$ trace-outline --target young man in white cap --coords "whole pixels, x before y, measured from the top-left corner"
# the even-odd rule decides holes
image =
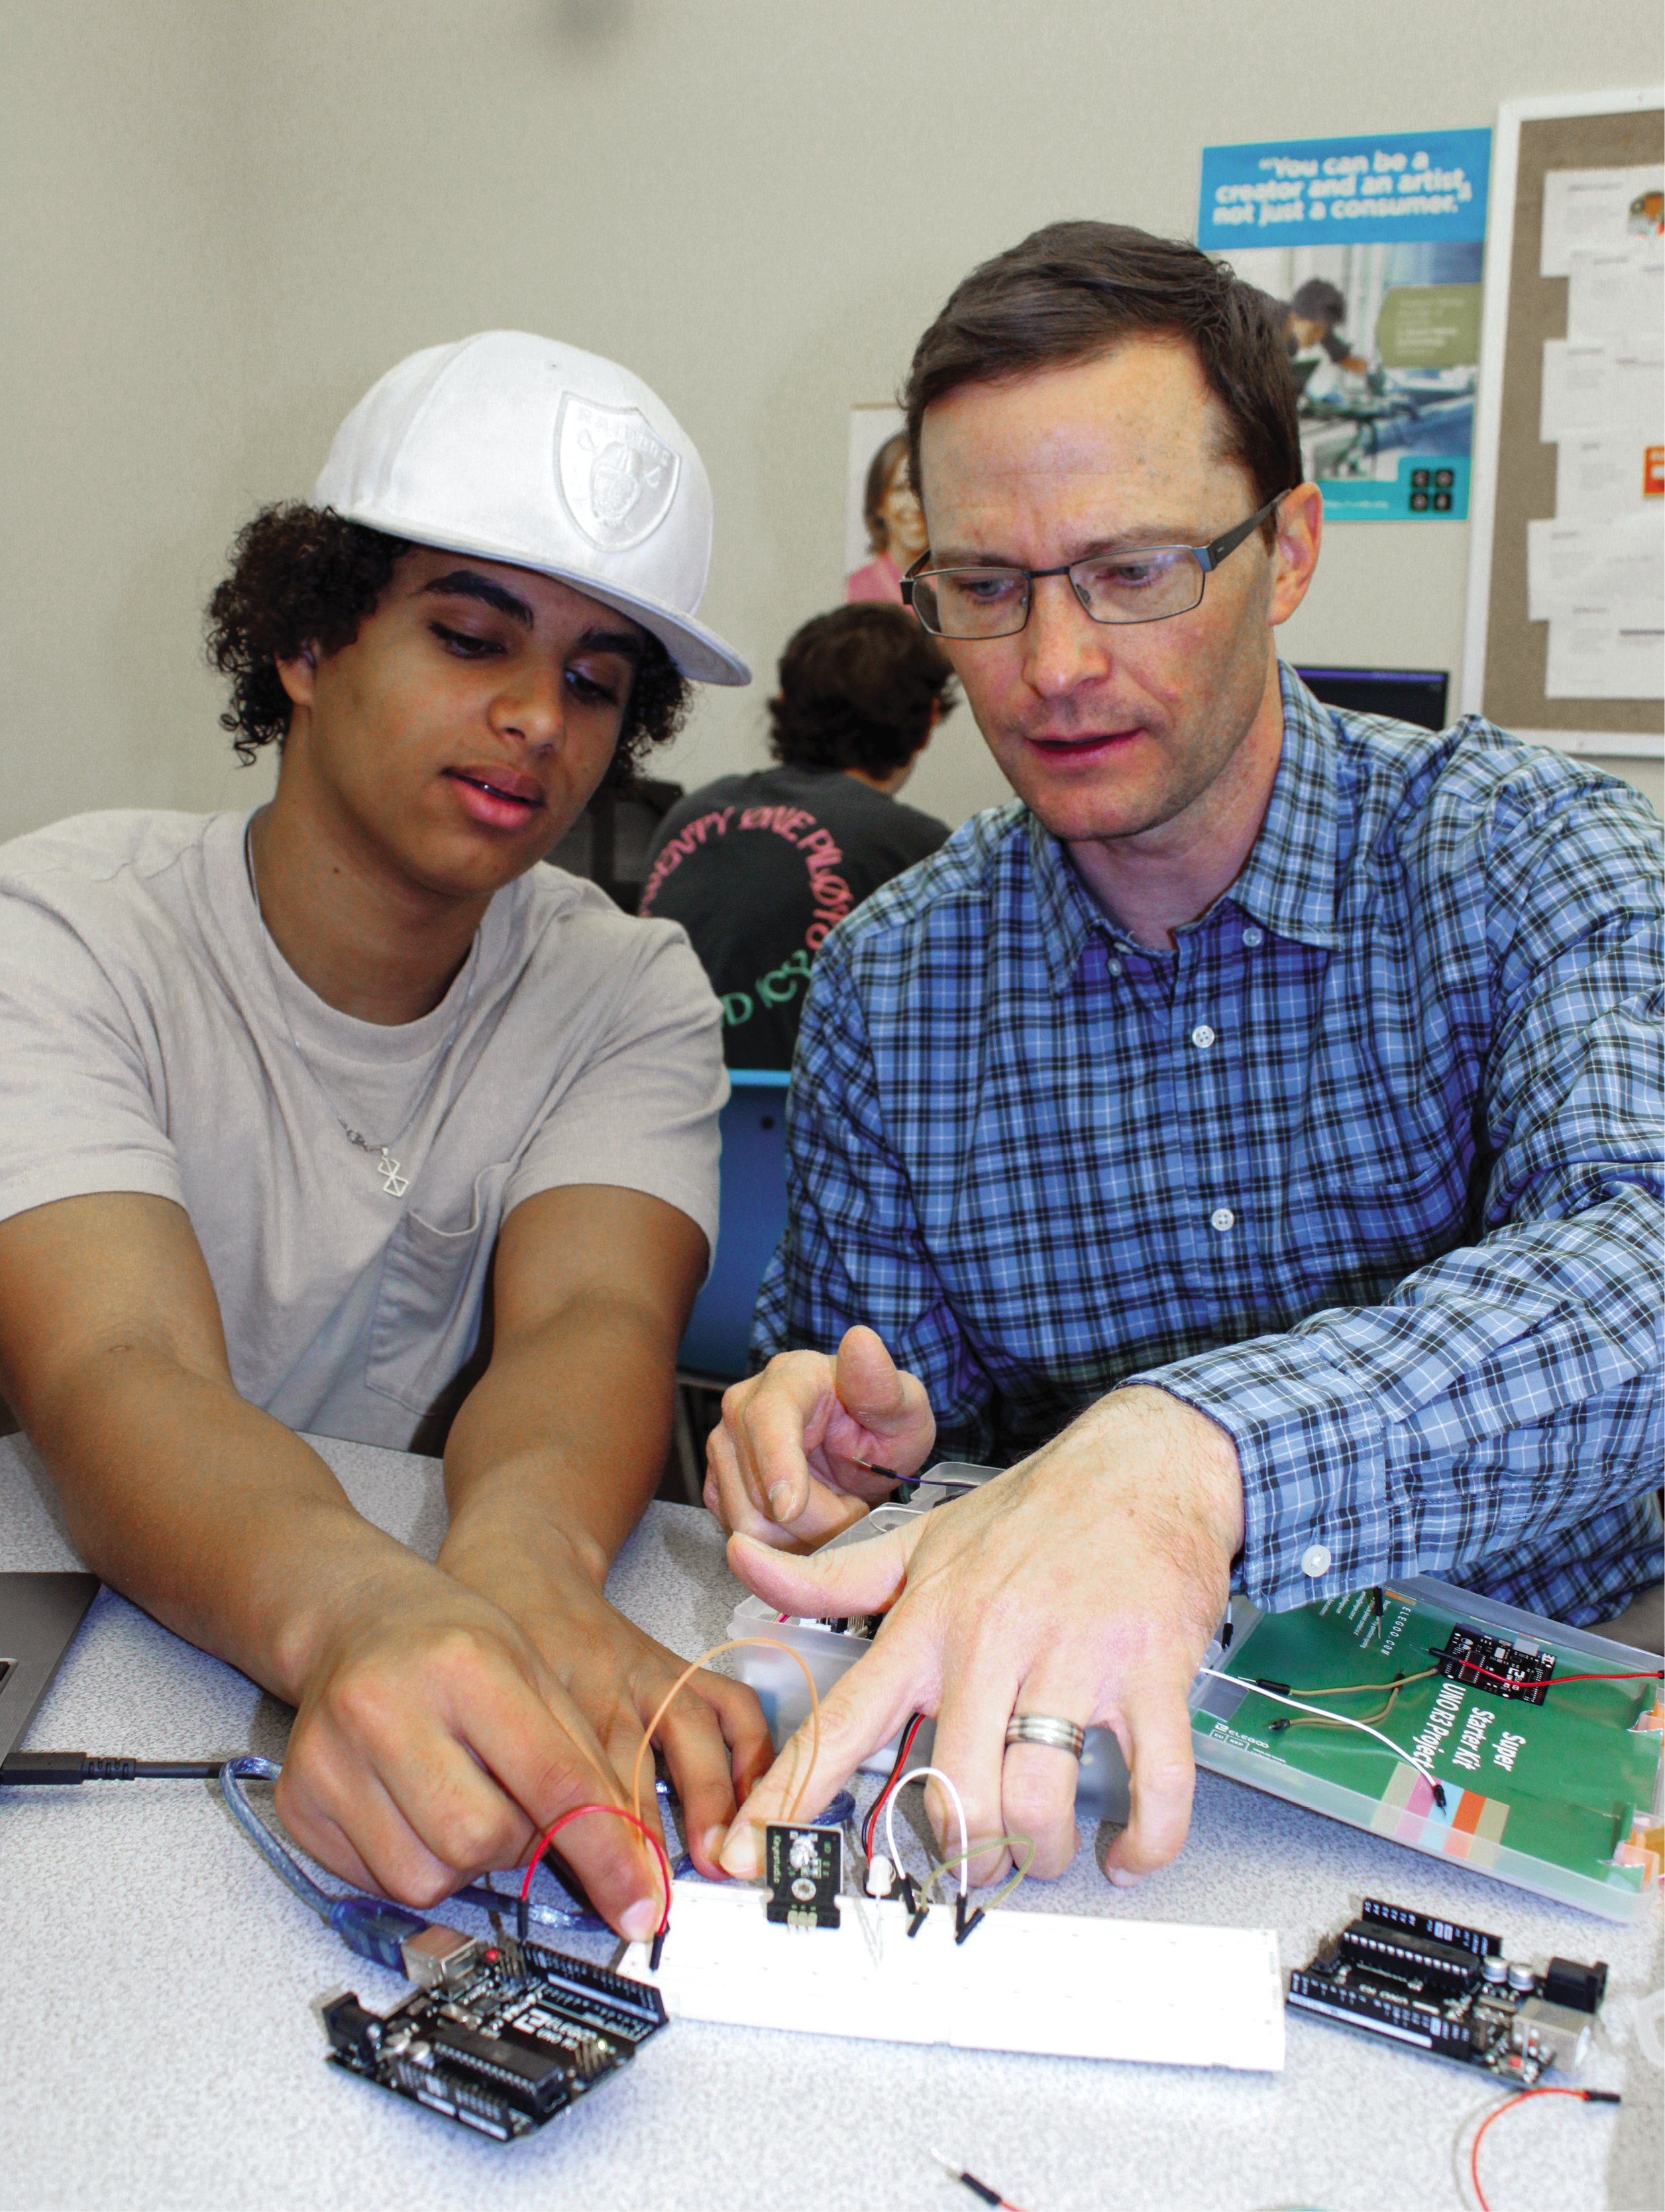
[[[209,611],[240,753],[279,745],[276,797],[248,817],[110,812],[67,822],[0,848],[0,1385],[42,1454],[88,1564],[163,1621],[299,1707],[276,1802],[298,1840],[345,1878],[426,1905],[481,1869],[513,1865],[559,1813],[605,1796],[597,1767],[624,1773],[678,1663],[607,1606],[603,1582],[664,1461],[674,1352],[714,1233],[721,1067],[717,1005],[678,932],[626,919],[592,888],[536,867],[602,782],[678,725],[688,678],[743,684],[745,666],[694,618],[709,562],[711,495],[695,447],[648,388],[614,363],[530,335],[495,331],[412,356],[382,380],[342,426],[309,505],[269,508],[247,526]],[[750,1693],[700,1676],[659,1732],[701,1866],[768,1749]],[[444,1454],[450,1520],[437,1567],[363,1521],[301,1431]],[[562,1846],[614,1925],[641,1934],[659,1918],[656,1863],[623,1822],[595,1817],[564,1832]]]

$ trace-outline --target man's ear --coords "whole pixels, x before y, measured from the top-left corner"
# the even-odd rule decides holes
[[[279,659],[275,664],[279,678],[292,704],[310,706],[313,697],[318,656],[315,647],[307,645],[298,656],[291,659]]]
[[[1276,569],[1268,619],[1274,627],[1289,619],[1303,600],[1317,565],[1322,528],[1322,495],[1316,483],[1303,483],[1283,496],[1277,512]]]

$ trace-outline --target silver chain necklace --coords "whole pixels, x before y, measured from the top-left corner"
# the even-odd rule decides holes
[[[449,1058],[473,994],[478,969],[480,939],[477,929],[471,950],[470,978],[462,1004],[416,1100],[395,1135],[378,1146],[347,1121],[307,1055],[295,1030],[284,1020],[291,1042],[302,1066],[352,1146],[367,1153],[379,1153],[374,1170],[381,1176],[383,1193],[396,1199],[404,1196],[411,1178],[401,1172],[401,1161],[392,1154],[392,1146],[401,1144],[418,1118]],[[270,932],[264,921],[252,847],[252,816],[244,839],[246,866],[258,920],[263,955],[281,1018],[284,1013],[282,994],[271,956]]]

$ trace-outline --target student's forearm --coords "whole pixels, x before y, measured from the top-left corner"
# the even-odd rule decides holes
[[[440,1563],[459,1572],[462,1559],[488,1547],[532,1560],[573,1557],[597,1587],[654,1492],[671,1431],[673,1348],[661,1323],[627,1302],[593,1295],[576,1301],[544,1327],[497,1349],[490,1366],[453,1423],[446,1454],[446,1480],[452,1527]]]
[[[171,1629],[231,1663],[289,1703],[298,1702],[309,1671],[336,1624],[379,1577],[394,1580],[421,1563],[355,1512],[331,1470],[301,1438],[237,1395],[228,1383],[189,1370],[161,1351],[136,1344],[124,1351],[100,1350],[61,1378],[32,1419],[33,1437],[50,1468],[77,1547],[92,1569]]]

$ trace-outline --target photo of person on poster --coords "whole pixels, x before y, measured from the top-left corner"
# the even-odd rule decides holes
[[[1490,132],[1468,130],[1205,148],[1197,241],[1264,295],[1283,334],[1297,385],[1303,471],[1323,489],[1328,520],[1461,520],[1467,514],[1478,372]]]
[[[856,439],[863,427],[879,418],[890,426],[868,459],[862,481],[860,519],[869,558],[846,576],[846,602],[876,601],[901,604],[900,578],[926,546],[926,532],[922,511],[909,481],[906,434],[894,410],[862,408],[853,410],[852,442],[854,460]]]
[[[1347,302],[1340,290],[1325,279],[1314,276],[1303,283],[1283,307],[1285,335],[1288,353],[1292,362],[1324,356],[1339,367],[1358,374],[1367,374],[1370,363],[1352,350],[1340,330],[1348,319]]]
[[[1479,349],[1481,247],[1480,242],[1407,243],[1252,249],[1227,256],[1238,273],[1263,290],[1283,327],[1297,386],[1304,466],[1310,479],[1325,483],[1396,481],[1407,455],[1437,463],[1468,459],[1472,441]]]

